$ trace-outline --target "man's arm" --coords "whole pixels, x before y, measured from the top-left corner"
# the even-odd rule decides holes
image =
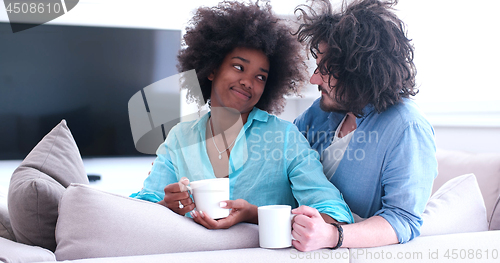
[[[339,223],[326,214],[320,213],[324,221],[329,224],[333,223],[337,223],[341,225],[345,234],[342,247],[358,248],[365,247],[370,247],[381,246],[398,243],[397,235],[391,225],[381,216],[373,216],[359,223],[351,224]],[[337,235],[333,240],[338,240],[338,232]],[[336,227],[334,232],[337,231]]]
[[[387,220],[380,216],[373,216],[361,222],[353,224],[347,225],[342,226],[344,234],[344,239],[342,247],[356,248],[371,247],[382,246],[386,245],[399,243],[397,236],[394,230]]]
[[[298,214],[295,218],[293,226],[293,230],[292,234],[296,240],[293,241],[294,247],[301,251],[309,251],[324,248],[331,248],[337,245],[339,238],[339,232],[335,226],[330,224],[337,222],[327,215],[321,214],[315,209],[307,206],[302,206],[293,210],[293,214]],[[380,246],[399,243],[397,236],[391,225],[381,216],[373,216],[361,222],[352,224],[346,224],[342,225],[343,231],[343,242],[341,247],[358,248]]]

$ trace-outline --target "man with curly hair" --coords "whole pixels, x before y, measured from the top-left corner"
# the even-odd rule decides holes
[[[403,22],[391,11],[398,1],[356,0],[349,4],[343,3],[341,12],[333,12],[329,0],[317,0],[311,6],[301,5],[296,10],[304,21],[297,32],[298,40],[307,43],[312,56],[316,59],[317,66],[310,80],[321,92],[321,97],[296,119],[295,123],[308,140],[311,146],[320,153],[325,175],[341,192],[355,216],[356,223],[343,226],[343,230],[324,223],[315,210],[308,207],[301,207],[295,210],[309,225],[303,228],[301,234],[309,237],[299,242],[294,240],[294,246],[300,250],[312,250],[323,247],[369,247],[406,242],[418,236],[422,222],[422,214],[431,193],[432,183],[437,174],[437,166],[433,128],[410,97],[416,95],[415,78],[416,71],[413,61],[413,47],[406,35]],[[316,12],[316,3],[321,11]]]
[[[150,174],[144,183],[143,189],[132,197],[156,202],[181,215],[189,214],[197,223],[211,229],[228,228],[240,222],[257,223],[257,206],[278,204],[293,206],[306,205],[318,210],[327,222],[353,222],[352,214],[339,192],[324,176],[318,153],[312,149],[294,124],[279,119],[269,113],[278,113],[283,109],[284,95],[296,92],[299,83],[303,81],[303,60],[300,55],[300,45],[290,33],[290,29],[282,24],[273,14],[269,4],[246,4],[235,2],[223,2],[214,7],[199,7],[184,35],[185,47],[178,55],[178,69],[182,72],[195,69],[202,93],[196,91],[197,86],[186,79],[182,88],[188,89],[188,97],[202,105],[208,102],[212,110],[196,121],[182,122],[172,128],[165,141],[159,148]],[[191,181],[228,176],[230,183],[230,199],[220,204],[231,211],[228,217],[215,220],[202,212],[194,210],[195,206],[184,186]]]

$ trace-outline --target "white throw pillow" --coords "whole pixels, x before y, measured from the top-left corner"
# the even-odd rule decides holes
[[[421,236],[437,235],[469,232],[488,231],[488,226],[487,215],[484,201],[474,174],[467,174],[451,179],[443,185],[430,197],[425,210],[422,216],[423,222],[421,229]]]
[[[82,184],[71,184],[64,193],[59,206],[59,214],[55,233],[57,244],[55,253],[58,261],[88,258],[126,256],[169,253],[180,252],[203,251],[259,247],[258,234],[258,226],[254,224],[240,223],[228,229],[218,230],[210,230],[196,223],[192,219],[176,214],[169,209],[158,204],[109,193]]]

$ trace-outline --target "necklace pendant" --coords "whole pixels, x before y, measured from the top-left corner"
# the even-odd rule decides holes
[[[221,155],[220,153],[218,157],[219,159],[220,161],[221,159]]]

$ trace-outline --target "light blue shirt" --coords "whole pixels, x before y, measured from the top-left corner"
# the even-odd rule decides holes
[[[392,106],[382,113],[378,113],[371,104],[364,108],[364,117],[356,119],[357,127],[341,161],[338,167],[330,180],[340,191],[353,212],[364,218],[379,215],[386,219],[394,229],[400,243],[404,243],[420,235],[420,228],[423,222],[421,217],[431,192],[433,181],[437,174],[437,161],[435,155],[436,150],[434,138],[434,130],[413,101],[406,99],[402,103]],[[337,128],[346,114],[325,112],[320,109],[318,100],[294,121],[298,128],[306,137],[312,147],[322,154],[330,144]]]
[[[319,160],[319,154],[310,147],[307,141],[292,123],[282,120],[261,110],[254,108],[250,113],[236,140],[230,155],[229,162],[230,200],[243,199],[254,205],[259,206],[280,204],[295,207],[306,205],[317,209],[320,213],[324,213],[341,222],[353,223],[352,214],[337,188],[328,181],[323,173],[322,166]],[[184,176],[193,181],[204,179],[216,178],[206,150],[206,125],[210,112],[199,120],[179,123],[169,133],[164,143],[160,145],[155,162],[142,190],[130,196],[137,198],[157,202],[164,198],[164,187],[169,184],[177,182]]]

